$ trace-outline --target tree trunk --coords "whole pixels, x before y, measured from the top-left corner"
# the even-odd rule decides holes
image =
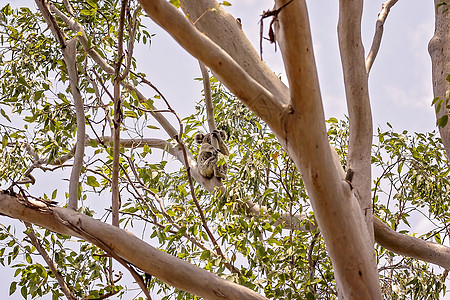
[[[432,77],[434,98],[438,98],[443,101],[440,110],[436,112],[437,119],[438,119],[444,116],[449,116],[450,111],[447,107],[450,93],[449,84],[447,77],[450,73],[450,15],[449,6],[447,5],[438,6],[441,0],[434,0],[435,12],[435,31],[433,36],[429,43],[428,49],[432,63]],[[450,124],[448,123],[443,127],[439,127],[440,133],[448,158],[450,158]]]

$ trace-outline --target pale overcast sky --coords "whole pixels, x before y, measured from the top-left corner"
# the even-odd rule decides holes
[[[393,8],[385,24],[382,44],[370,75],[369,84],[373,115],[374,127],[380,126],[386,130],[386,122],[391,123],[396,131],[430,131],[436,129],[432,103],[431,62],[426,48],[434,30],[434,12],[433,1],[413,0],[404,0],[398,2]],[[148,32],[157,34],[153,37],[151,47],[141,47],[135,51],[140,71],[145,72],[150,80],[161,90],[181,116],[185,117],[194,111],[194,103],[201,99],[202,84],[193,79],[201,76],[197,61],[173,41],[168,34],[161,30],[158,26],[147,19]],[[341,118],[346,114],[346,108],[337,38],[337,1],[308,0],[308,3],[314,46],[326,116]],[[236,0],[231,2],[233,6],[225,8],[234,15],[242,19],[243,29],[255,47],[259,49],[259,19],[263,11],[273,8],[273,0]],[[366,54],[370,48],[377,16],[384,1],[365,1],[363,24],[363,37]],[[264,58],[275,73],[284,77],[280,51],[274,53],[274,46],[265,41],[264,46]],[[9,285],[12,278],[11,270],[3,268],[3,279],[0,285],[0,299],[22,299],[18,292],[9,298]],[[0,7],[9,2],[14,6],[36,7],[33,0],[0,0]],[[266,20],[264,36],[267,36],[269,20]],[[49,187],[50,193],[56,187]],[[3,217],[0,222],[7,221]],[[147,90],[153,95],[153,91]]]

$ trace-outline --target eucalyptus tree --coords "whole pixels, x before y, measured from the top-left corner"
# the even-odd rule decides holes
[[[24,222],[26,236],[22,240],[10,226],[4,226],[0,237],[4,242],[0,262],[13,266],[21,280],[11,282],[11,294],[19,287],[24,298],[52,293],[54,298],[102,298],[133,292],[121,277],[131,275],[143,297],[151,298],[150,292],[169,298],[244,299],[315,298],[369,299],[417,297],[440,298],[447,273],[437,276],[427,262],[450,270],[450,248],[442,244],[447,236],[448,161],[444,151],[449,147],[448,125],[449,15],[446,2],[435,0],[436,30],[429,46],[433,67],[434,99],[443,146],[434,133],[412,135],[378,131],[375,147],[367,79],[380,45],[384,23],[395,0],[386,0],[378,17],[373,43],[366,58],[361,38],[362,1],[339,1],[338,33],[349,121],[325,120],[305,0],[276,0],[274,9],[264,12],[261,20],[270,18],[269,41],[279,44],[289,88],[271,71],[245,36],[239,21],[224,10],[230,3],[211,0],[61,1],[35,0],[35,6],[13,10],[8,4],[1,9],[1,91],[2,137],[0,213]],[[147,15],[172,36],[182,47],[200,62],[205,97],[196,106],[196,113],[182,120],[164,95],[139,68],[133,55],[135,47],[150,43],[152,36],[141,20]],[[227,179],[204,178],[199,172],[195,158],[200,148],[192,142],[197,131],[213,131],[218,128],[227,131],[230,156],[218,158],[218,164],[228,164]],[[420,238],[396,231],[416,212],[428,213],[438,226]],[[46,170],[48,178],[67,177],[68,189],[57,188],[51,195],[30,192],[31,186],[48,185],[38,173]],[[173,156],[181,163],[177,171],[167,166]],[[382,171],[378,178],[371,179],[372,167]],[[130,274],[115,273],[118,263]],[[37,260],[31,255],[38,253],[43,259]]]

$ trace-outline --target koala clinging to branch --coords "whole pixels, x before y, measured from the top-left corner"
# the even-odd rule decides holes
[[[229,154],[228,150],[224,142],[227,138],[226,132],[222,130],[214,130],[213,132],[205,135],[201,133],[197,133],[195,136],[195,141],[201,145],[197,160],[198,166],[199,171],[201,175],[208,178],[217,177],[221,179],[226,177],[228,166],[225,164],[218,166],[217,164],[219,153],[225,155]],[[218,145],[218,148],[215,147],[214,144]],[[218,143],[213,142],[213,138],[216,142]]]

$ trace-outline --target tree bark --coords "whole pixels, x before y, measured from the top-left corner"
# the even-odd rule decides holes
[[[449,4],[438,7],[440,0],[434,0],[435,16],[435,32],[429,43],[428,48],[432,63],[432,78],[434,98],[438,98],[442,100],[442,105],[440,110],[436,112],[437,119],[450,114],[450,109],[446,107],[449,103],[450,85],[446,78],[450,73],[450,20]],[[439,129],[443,144],[448,158],[450,158],[450,122],[443,127],[439,127]]]
[[[332,262],[336,280],[343,299],[381,299],[381,294],[372,241],[360,207],[350,184],[345,181],[335,165],[332,153],[328,141],[318,79],[314,57],[306,3],[301,1],[278,0],[275,9],[288,5],[280,11],[278,17],[280,29],[277,39],[282,53],[291,93],[292,110],[286,119],[286,123],[279,126],[285,128],[287,137],[285,148],[293,159],[300,171],[308,191],[318,224],[325,241]],[[361,56],[362,67],[364,68],[364,57]],[[359,167],[360,160],[354,164]],[[357,135],[360,128],[355,128]],[[348,76],[357,76],[353,73]],[[364,164],[361,169],[367,168]],[[370,172],[370,159],[368,171]]]
[[[341,0],[339,3],[339,13],[338,30],[339,46],[343,70],[347,105],[349,116],[349,140],[347,160],[347,168],[348,172],[353,172],[351,182],[360,205],[372,242],[374,241],[373,234],[373,224],[371,193],[371,156],[372,138],[373,134],[372,129],[372,118],[368,87],[368,75],[366,71],[364,55],[364,49],[361,37],[361,21],[363,4],[363,0]]]
[[[66,65],[69,78],[71,91],[74,101],[74,105],[76,112],[77,126],[76,141],[77,139],[73,166],[71,172],[69,184],[69,196],[68,207],[76,211],[78,207],[78,201],[79,179],[83,164],[85,145],[85,123],[84,104],[78,85],[78,70],[76,58],[76,52],[77,40],[74,38],[68,41],[65,40],[63,33],[58,26],[55,18],[50,12],[50,6],[46,0],[35,0],[35,2],[42,14],[44,18],[55,37],[61,45],[64,61]]]
[[[397,254],[418,259],[438,265],[450,271],[450,248],[443,245],[426,241],[399,233],[393,230],[376,217],[374,219],[374,230],[376,239],[379,244],[385,248]]]
[[[324,117],[314,62],[313,58],[306,4],[302,1],[293,1],[289,8],[281,11],[279,16],[285,43],[280,42],[291,88],[292,103],[285,103],[285,99],[276,98],[271,92],[256,82],[228,55],[216,44],[199,32],[168,2],[160,0],[140,0],[141,4],[152,19],[169,33],[181,46],[208,66],[232,92],[269,125],[296,164],[303,176],[315,213],[319,225],[331,257],[337,280],[343,288],[345,299],[381,299],[381,294],[373,250],[373,244],[359,205],[349,185],[339,175],[335,168],[327,138]],[[312,51],[306,58],[301,58],[299,53],[306,53]],[[280,7],[289,1],[281,1],[276,4]],[[291,87],[296,82],[301,82],[301,86]],[[286,21],[282,20],[286,13]]]
[[[182,0],[182,5],[183,11],[188,15],[190,19],[195,21],[195,27],[197,28],[212,40],[216,44],[233,58],[250,76],[274,95],[280,102],[285,104],[289,102],[289,93],[288,89],[272,70],[266,65],[254,48],[238,24],[235,18],[221,7],[217,1],[213,0]],[[214,7],[215,11],[209,11]]]

